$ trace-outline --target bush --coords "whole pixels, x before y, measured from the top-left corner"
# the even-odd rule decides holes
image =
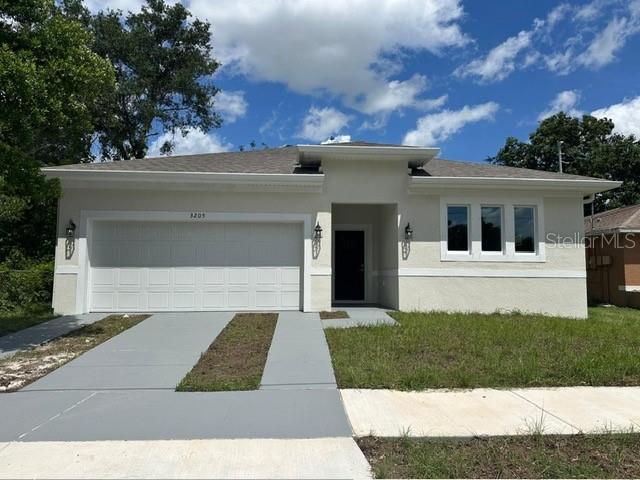
[[[7,311],[19,308],[28,308],[32,305],[50,303],[52,294],[54,265],[53,260],[43,262],[21,262],[20,268],[9,268],[14,266],[13,262],[7,262],[0,264],[0,311]]]

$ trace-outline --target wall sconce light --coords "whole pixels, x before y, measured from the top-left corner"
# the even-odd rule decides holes
[[[76,228],[76,224],[70,218],[68,226],[66,228],[66,237],[69,239],[73,239],[75,235]]]
[[[319,224],[319,222],[318,222],[315,227],[314,230],[314,239],[317,240],[321,239],[322,237],[322,228]]]
[[[413,229],[411,228],[410,223],[407,223],[406,227],[405,228],[405,240],[410,241],[412,240],[413,236]]]

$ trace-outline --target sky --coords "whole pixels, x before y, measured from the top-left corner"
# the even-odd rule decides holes
[[[191,131],[187,137],[165,133],[149,148],[149,156],[157,155],[160,143],[171,137],[176,144],[175,154],[236,150],[252,141],[270,146],[355,140],[439,147],[442,158],[481,161],[496,153],[509,135],[525,141],[540,120],[561,110],[577,117],[586,113],[613,119],[619,133],[640,135],[640,0],[603,0],[562,2],[545,0],[340,0],[183,0],[194,16],[211,23],[213,54],[223,65],[211,79],[220,90],[213,105],[225,119],[222,127],[209,132]],[[93,11],[107,7],[136,10],[142,0],[88,0],[87,4]]]

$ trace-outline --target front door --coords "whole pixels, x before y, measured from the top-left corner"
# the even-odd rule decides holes
[[[365,238],[364,231],[335,231],[334,259],[334,293],[335,301],[365,301]]]

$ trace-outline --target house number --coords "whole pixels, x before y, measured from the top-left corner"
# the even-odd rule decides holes
[[[205,217],[205,213],[201,212],[191,212],[190,214],[190,218],[193,219],[204,219]]]

